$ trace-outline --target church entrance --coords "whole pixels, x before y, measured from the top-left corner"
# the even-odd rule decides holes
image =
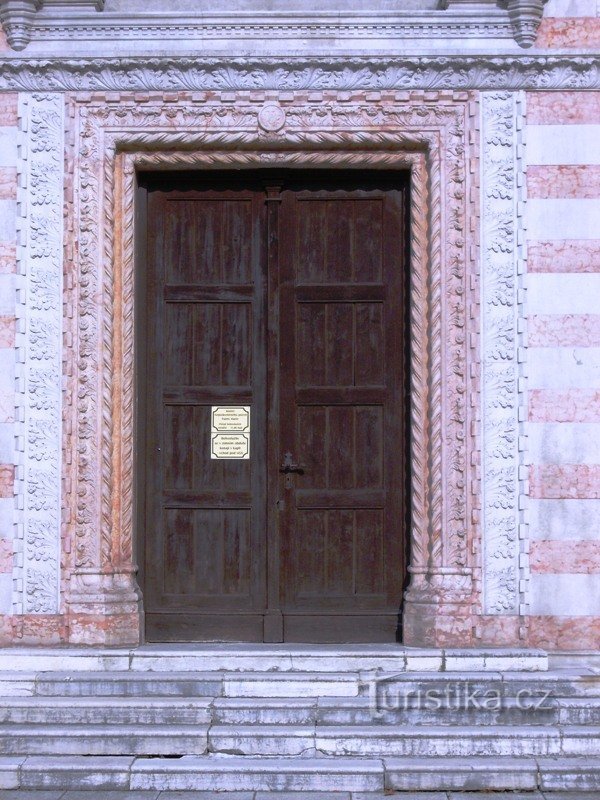
[[[378,171],[256,171],[141,176],[147,199],[145,234],[141,236],[137,291],[138,527],[140,573],[148,641],[383,642],[396,640],[406,570],[408,530],[407,181],[403,173]]]

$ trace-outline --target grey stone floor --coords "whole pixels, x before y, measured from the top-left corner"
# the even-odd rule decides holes
[[[158,792],[154,791],[50,790],[0,790],[0,800],[600,800],[600,792],[542,792],[538,791],[526,792],[391,792],[387,793],[309,792],[282,793],[278,792],[236,792],[172,791]]]

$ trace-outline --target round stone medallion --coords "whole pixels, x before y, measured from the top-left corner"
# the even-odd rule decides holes
[[[279,106],[275,104],[267,104],[261,108],[258,114],[258,123],[263,130],[270,132],[275,132],[281,130],[285,124],[286,116],[284,110]]]

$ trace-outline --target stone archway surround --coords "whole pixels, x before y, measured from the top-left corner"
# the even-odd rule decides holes
[[[425,645],[464,645],[472,643],[474,618],[479,611],[478,443],[477,246],[477,105],[472,95],[464,92],[341,92],[282,93],[218,92],[214,93],[106,94],[72,96],[68,101],[65,269],[65,336],[63,600],[69,639],[73,643],[136,644],[142,631],[142,600],[136,584],[133,529],[134,447],[134,200],[137,170],[240,168],[263,166],[409,168],[411,175],[411,459],[412,489],[410,583],[405,603],[405,643]]]

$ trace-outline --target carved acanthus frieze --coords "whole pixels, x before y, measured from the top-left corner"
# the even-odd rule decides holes
[[[294,91],[369,91],[380,92],[418,90],[505,90],[600,89],[600,66],[596,57],[583,55],[500,56],[471,55],[415,56],[380,58],[313,58],[287,57],[283,60],[272,58],[203,58],[175,57],[34,59],[3,58],[0,74],[0,90],[19,91],[122,91],[147,92],[195,91],[218,92],[253,91],[277,92]]]

